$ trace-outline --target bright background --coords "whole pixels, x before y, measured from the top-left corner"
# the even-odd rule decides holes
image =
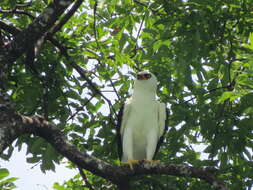
[[[11,174],[7,177],[15,177],[19,178],[18,180],[14,182],[17,187],[15,190],[50,190],[54,189],[52,187],[55,182],[62,184],[64,180],[67,180],[74,176],[78,173],[78,171],[73,169],[72,170],[67,168],[65,164],[57,165],[56,164],[56,168],[55,172],[51,171],[47,171],[46,173],[41,172],[39,164],[38,165],[32,164],[27,163],[26,160],[27,155],[26,154],[26,148],[23,144],[21,151],[19,153],[16,149],[8,162],[1,159],[0,160],[0,167],[3,168],[7,168]]]

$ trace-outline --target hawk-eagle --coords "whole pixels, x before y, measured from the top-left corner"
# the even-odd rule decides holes
[[[166,120],[167,116],[167,112],[166,105],[156,100],[157,79],[155,75],[147,71],[143,71],[138,73],[134,83],[132,96],[125,103],[122,107],[118,115],[117,137],[118,141],[118,149],[119,157],[122,163],[129,164],[130,168],[133,169],[133,164],[138,163],[139,160],[143,160],[152,161],[160,146],[163,141],[165,132],[166,132],[167,128]]]

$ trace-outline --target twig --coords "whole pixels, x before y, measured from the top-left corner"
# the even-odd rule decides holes
[[[226,85],[228,86],[225,86],[214,88],[210,90],[205,94],[207,94],[220,89],[227,89],[231,86],[230,85]]]
[[[141,30],[145,19],[147,13],[144,13],[143,17],[142,18],[140,26],[137,33],[136,39],[135,46],[133,50],[134,54],[129,58],[133,58],[137,53],[138,45],[138,40],[140,33]]]
[[[208,94],[214,91],[222,89],[228,89],[228,91],[230,87],[230,83],[229,85],[215,88],[210,90],[204,94]],[[187,103],[197,98],[198,97],[194,97],[188,100],[183,102],[183,103]]]
[[[98,38],[98,34],[96,30],[96,17],[97,5],[97,3],[98,5],[97,0],[95,0],[95,2],[93,12],[93,17],[94,21],[93,25],[94,35],[97,46],[97,50],[99,47]]]
[[[60,30],[63,25],[70,19],[80,6],[83,2],[83,0],[77,0],[67,13],[66,13],[60,21],[60,22],[57,23],[52,29],[49,33],[48,35],[51,36],[55,33]]]
[[[48,120],[49,116],[49,111],[48,107],[49,99],[48,101],[49,94],[48,83],[46,80],[43,84],[44,86],[42,98],[43,104],[43,113],[44,111],[43,116],[46,117],[44,118]]]
[[[0,32],[0,46],[1,48],[4,44],[4,40],[1,29]]]
[[[101,90],[101,92],[116,92],[113,90]]]
[[[94,95],[92,96],[80,107],[76,109],[78,110],[67,119],[67,122],[75,117],[83,108],[84,107],[94,98],[96,94],[92,94]]]
[[[0,9],[0,13],[5,14],[14,14],[25,15],[31,18],[32,19],[36,18],[31,14],[27,12],[26,11],[13,9],[14,10],[4,10]]]
[[[113,91],[116,95],[119,101],[121,99],[119,94],[118,93],[114,84],[113,83],[112,79],[109,77],[109,81],[113,89]],[[99,58],[95,58],[98,62],[98,64],[104,67],[106,66],[101,62]],[[105,92],[104,90],[103,92]]]
[[[32,169],[33,169],[38,166],[38,165],[42,163],[42,160],[41,160],[35,164],[31,167],[29,168]]]
[[[104,95],[96,86],[86,75],[86,71],[77,64],[74,62],[69,62],[69,63],[79,74],[89,85],[91,88],[93,92],[93,93],[98,94],[107,102],[110,108],[111,108],[115,115],[117,115],[115,110],[110,100],[106,97]]]
[[[95,190],[95,189],[89,182],[87,178],[87,177],[83,171],[84,170],[80,167],[78,167],[79,172],[87,188],[89,188],[91,190]]]
[[[95,14],[105,22],[108,22],[108,20],[99,14],[97,13]]]
[[[141,21],[141,23],[139,29],[137,33],[136,42],[136,48],[138,46],[137,43],[140,33],[141,30],[145,19],[147,13],[144,13],[143,17]]]
[[[109,78],[109,80],[114,92],[116,95],[119,101],[121,99],[119,93],[118,95],[118,91],[117,91],[115,86],[111,78]]]
[[[32,5],[32,1],[25,3],[18,3],[16,4],[16,8],[21,8],[28,7]]]
[[[163,16],[167,16],[167,14],[162,14],[158,12],[160,11],[151,8],[147,5],[146,4],[136,0],[134,0],[132,1],[139,5],[145,7],[150,10],[151,10],[151,12],[155,15]]]

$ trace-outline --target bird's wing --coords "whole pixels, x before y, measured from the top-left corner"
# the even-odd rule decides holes
[[[158,102],[158,121],[159,133],[159,137],[160,137],[164,134],[165,126],[165,122],[167,114],[166,111],[167,111],[166,109],[166,105],[164,103]]]
[[[167,132],[168,128],[168,122],[169,110],[167,109],[165,104],[159,102],[158,105],[158,119],[159,135],[159,141],[158,141],[154,156],[155,157],[160,147],[164,140],[165,134]]]
[[[126,123],[129,117],[130,111],[131,103],[125,103],[123,111],[122,121],[120,130],[120,134],[123,135],[126,125]]]
[[[122,105],[118,114],[118,119],[116,131],[117,140],[118,150],[118,154],[120,161],[122,157],[122,138],[126,124],[126,121],[129,115],[130,109],[130,104],[126,103],[127,104]]]

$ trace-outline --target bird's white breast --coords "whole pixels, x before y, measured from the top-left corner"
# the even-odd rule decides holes
[[[131,113],[130,113],[128,122],[126,123],[127,127],[131,128],[135,130],[135,133],[147,134],[147,131],[145,130],[157,129],[158,123],[157,103],[154,99],[153,101],[147,101],[149,102],[144,101],[132,102],[131,105]]]

